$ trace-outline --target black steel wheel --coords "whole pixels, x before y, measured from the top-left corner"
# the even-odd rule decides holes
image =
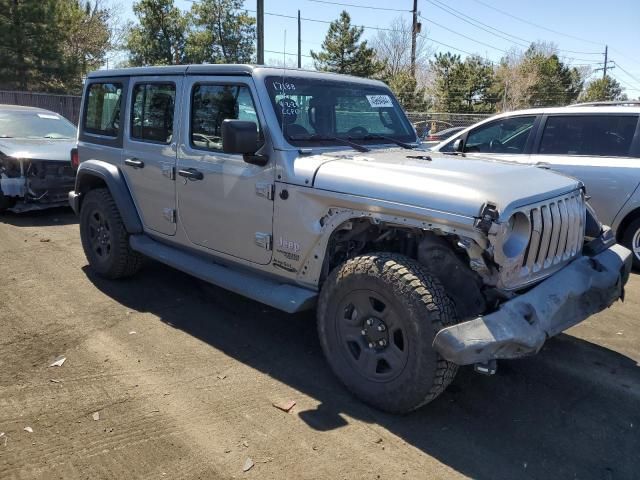
[[[414,410],[436,398],[454,378],[458,367],[441,357],[432,347],[434,337],[439,330],[456,322],[454,308],[439,282],[427,273],[421,264],[402,255],[386,253],[375,253],[351,259],[334,270],[323,285],[318,306],[318,332],[325,355],[336,376],[360,399],[382,410],[395,413],[404,413]]]
[[[139,270],[142,260],[141,255],[131,249],[129,245],[129,236],[125,228],[115,202],[107,189],[101,188],[89,191],[82,202],[80,216],[80,232],[83,249],[91,267],[101,276],[112,279],[116,279],[133,275]]]

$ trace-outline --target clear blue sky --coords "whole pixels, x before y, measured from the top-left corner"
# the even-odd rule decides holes
[[[609,58],[619,66],[609,72],[623,85],[631,98],[640,97],[640,0],[610,0],[606,2],[594,0],[457,0],[453,2],[445,0],[418,0],[423,28],[422,33],[432,40],[431,45],[436,51],[457,51],[441,44],[446,44],[461,50],[464,58],[465,52],[476,53],[497,62],[505,51],[527,41],[544,41],[556,43],[566,61],[577,65],[592,64],[592,68],[598,68],[597,62],[603,62],[604,45],[609,44]],[[310,50],[319,50],[329,24],[319,22],[334,20],[344,8],[349,12],[354,24],[366,26],[363,38],[373,38],[377,32],[374,28],[387,28],[394,17],[403,16],[410,22],[413,0],[331,0],[339,3],[382,8],[378,9],[317,3],[310,0],[264,0],[266,12],[296,17],[299,8],[303,17],[317,21],[302,20],[302,54],[308,56]],[[266,14],[265,19],[265,51],[282,52],[286,30],[286,51],[292,54],[289,59],[294,61],[297,50],[297,20]],[[177,6],[185,11],[193,4],[186,0],[176,0]],[[245,8],[255,15],[255,0],[245,0]],[[123,6],[126,19],[134,19],[130,4]],[[265,59],[282,59],[282,54],[266,52]],[[303,57],[303,65],[311,66],[311,58]],[[476,23],[479,27],[464,21],[460,17]],[[497,10],[507,12],[511,17]],[[381,10],[395,9],[404,11]]]

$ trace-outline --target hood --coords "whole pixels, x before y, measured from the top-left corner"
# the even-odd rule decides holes
[[[69,162],[71,149],[75,147],[76,139],[58,139],[31,139],[9,138],[0,138],[0,152],[9,157],[64,161]]]
[[[491,159],[472,159],[416,150],[411,151],[394,149],[374,151],[352,156],[323,154],[324,161],[318,163],[313,184],[315,188],[421,207],[471,217],[477,217],[482,206],[488,202],[495,204],[504,219],[512,209],[561,195],[580,187],[581,183],[574,179],[532,166],[509,163]],[[428,154],[431,160],[417,159],[408,157]]]

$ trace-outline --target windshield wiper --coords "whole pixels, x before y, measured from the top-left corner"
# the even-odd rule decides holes
[[[364,153],[370,151],[370,149],[364,146],[344,138],[337,137],[331,136],[314,134],[312,135],[305,135],[301,134],[299,135],[288,135],[287,138],[291,140],[298,141],[334,141],[339,142],[348,146],[360,152]]]
[[[416,146],[397,140],[391,137],[386,136],[377,134],[368,134],[361,137],[349,137],[349,139],[376,140],[374,139],[384,140],[395,144],[405,149],[412,149],[416,148]]]

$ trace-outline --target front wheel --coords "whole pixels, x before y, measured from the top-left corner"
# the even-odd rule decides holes
[[[375,253],[354,258],[335,269],[323,285],[318,306],[318,328],[320,341],[326,357],[334,372],[344,385],[363,401],[379,409],[394,413],[405,413],[416,409],[436,398],[454,378],[458,366],[441,357],[432,347],[434,337],[439,330],[456,322],[455,310],[439,282],[427,273],[419,263],[402,255],[383,253]]]
[[[640,271],[640,217],[632,221],[627,227],[624,232],[622,240],[622,244],[633,252],[633,268]]]

